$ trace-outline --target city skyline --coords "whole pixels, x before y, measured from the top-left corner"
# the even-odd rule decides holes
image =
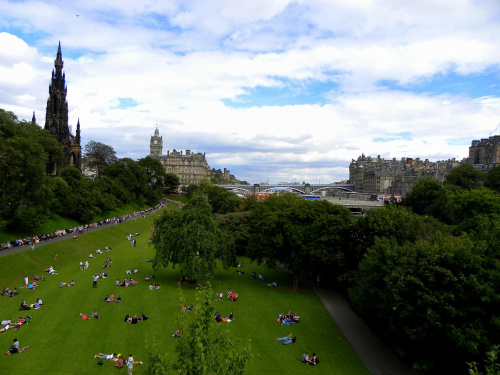
[[[55,1],[0,1],[0,108],[14,112],[20,119],[31,120],[33,110],[39,123],[43,128],[51,73],[60,40],[68,90],[69,119],[75,133],[78,117],[81,125],[82,148],[91,140],[111,145],[120,157],[141,158],[149,155],[149,140],[157,126],[163,138],[164,150],[188,150],[205,153],[211,168],[226,168],[239,179],[251,183],[288,181],[331,182],[349,179],[349,162],[362,154],[389,159],[406,157],[436,160],[467,157],[471,140],[499,134],[500,118],[500,8],[496,1],[448,0],[402,4],[398,1],[256,1],[241,3],[221,0],[150,2],[116,1],[63,5]]]

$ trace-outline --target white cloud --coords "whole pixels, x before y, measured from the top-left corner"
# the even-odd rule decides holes
[[[198,1],[89,1],[73,6],[61,7],[59,2],[1,1],[0,27],[7,32],[0,33],[0,108],[14,111],[19,117],[30,119],[33,109],[42,123],[57,44],[61,41],[67,79],[70,123],[75,124],[80,117],[83,141],[95,140],[112,145],[122,157],[138,158],[148,154],[149,140],[157,123],[168,147],[206,153],[212,167],[229,169],[237,176],[255,182],[263,181],[320,179],[326,182],[348,178],[348,162],[362,153],[387,157],[460,158],[467,156],[469,140],[485,137],[499,124],[499,95],[494,86],[476,82],[474,95],[432,88],[435,77],[445,77],[451,72],[472,82],[477,74],[499,74],[500,10],[495,1],[442,0],[413,2],[387,1],[289,1],[285,0],[241,2],[212,0]],[[269,106],[257,87],[269,89],[267,95],[284,95],[280,106]],[[396,83],[406,91],[381,87],[381,80]],[[412,84],[425,84],[426,93],[412,92]],[[229,107],[224,104],[228,99],[242,107]],[[260,106],[245,108],[255,102]]]

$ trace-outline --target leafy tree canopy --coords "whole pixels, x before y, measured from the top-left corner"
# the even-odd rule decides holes
[[[190,279],[212,279],[218,259],[225,268],[236,265],[234,242],[231,236],[224,234],[217,226],[211,212],[211,208],[205,195],[198,194],[192,198],[188,204],[181,210],[168,210],[157,219],[153,236],[156,253],[153,264],[155,268],[162,266],[167,267],[170,263],[174,269],[179,264],[182,275]]]
[[[94,141],[90,141],[85,147],[86,166],[91,169],[95,169],[97,173],[97,178],[101,177],[104,169],[108,166],[114,164],[117,160],[116,154],[114,150],[111,146],[98,142]]]
[[[450,187],[455,186],[464,189],[468,190],[478,188],[481,186],[484,179],[484,175],[481,171],[475,170],[473,166],[467,163],[462,163],[458,166],[453,168],[450,172],[446,177],[444,184],[446,187]]]
[[[339,266],[343,264],[343,250],[344,242],[348,237],[349,231],[354,222],[354,218],[347,208],[324,201],[307,201],[302,198],[292,194],[286,194],[281,197],[270,197],[257,204],[253,211],[254,217],[254,227],[248,248],[249,256],[260,263],[266,261],[267,266],[273,266],[279,263],[285,266],[292,274],[294,282],[293,287],[297,290],[299,278],[310,278],[314,276],[319,265]]]

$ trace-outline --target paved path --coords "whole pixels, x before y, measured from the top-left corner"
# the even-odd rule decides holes
[[[341,295],[332,290],[320,287],[314,287],[312,288],[319,297],[330,314],[351,345],[373,375],[420,375],[408,366],[381,341],[371,330],[362,319],[358,317]],[[26,245],[0,251],[0,256],[3,256],[16,253],[23,251],[30,250],[30,245]],[[72,235],[68,235],[49,240],[44,241],[36,245],[35,250],[45,245],[64,240],[73,240]],[[84,235],[95,230],[104,229],[111,225],[105,225],[90,230],[78,236]]]
[[[346,338],[373,375],[419,375],[419,373],[409,367],[376,336],[361,318],[358,317],[341,295],[332,290],[320,287],[313,287],[313,289],[319,297]]]

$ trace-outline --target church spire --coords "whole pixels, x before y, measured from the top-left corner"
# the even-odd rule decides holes
[[[33,111],[32,123],[35,124],[36,124],[36,122],[35,111]]]
[[[79,118],[78,118],[76,134],[75,141],[76,143],[80,144],[81,137],[80,136],[80,125]]]

